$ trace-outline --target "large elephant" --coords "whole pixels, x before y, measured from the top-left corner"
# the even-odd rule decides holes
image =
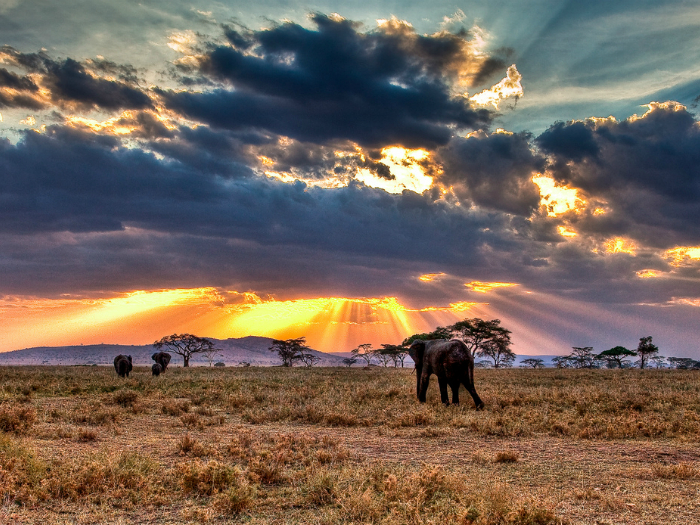
[[[119,353],[114,359],[114,364],[115,370],[120,377],[128,377],[133,367],[132,364],[132,359],[131,355],[126,356]]]
[[[484,404],[476,392],[473,379],[474,363],[473,358],[465,344],[458,340],[415,340],[409,348],[409,354],[415,363],[417,379],[416,386],[417,397],[420,402],[425,402],[430,377],[433,373],[437,374],[442,403],[449,404],[448,399],[447,386],[449,385],[452,391],[452,403],[459,404],[459,388],[462,383],[474,400],[477,410],[483,408]]]
[[[169,363],[171,359],[170,353],[161,351],[153,354],[151,359],[154,360],[157,365],[158,363],[161,367],[161,372],[165,372]]]

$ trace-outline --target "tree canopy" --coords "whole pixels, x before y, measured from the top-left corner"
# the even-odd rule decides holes
[[[522,360],[521,365],[522,367],[529,368],[544,368],[544,360],[540,358],[529,358]]]
[[[268,350],[277,352],[282,362],[282,366],[289,367],[293,366],[294,361],[299,360],[308,348],[305,344],[305,337],[283,340],[279,340],[273,339],[272,344]]]
[[[623,368],[630,363],[624,359],[627,357],[636,356],[637,352],[633,351],[621,346],[618,346],[604,351],[598,354],[597,357],[615,365],[619,368]]]
[[[652,343],[652,336],[646,337],[641,337],[636,351],[640,358],[639,363],[640,368],[645,368],[648,363],[649,359],[654,355],[658,353],[659,349],[657,346]]]
[[[192,355],[196,353],[210,352],[214,351],[214,343],[208,339],[185,333],[186,334],[173,334],[165,337],[153,343],[153,346],[158,349],[165,347],[170,351],[183,357],[183,366],[188,367]]]

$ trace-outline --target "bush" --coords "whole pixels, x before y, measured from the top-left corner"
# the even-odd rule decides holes
[[[32,407],[26,406],[20,406],[0,405],[0,429],[4,432],[11,432],[17,434],[26,434],[36,420],[36,412]]]

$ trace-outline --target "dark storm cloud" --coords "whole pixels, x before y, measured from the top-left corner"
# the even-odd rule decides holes
[[[473,110],[465,98],[453,95],[451,85],[467,62],[478,68],[483,60],[470,55],[466,34],[441,34],[423,37],[401,24],[388,25],[386,29],[363,33],[355,22],[315,15],[312,19],[317,28],[311,30],[291,22],[263,31],[241,33],[228,29],[228,37],[233,46],[216,46],[202,57],[198,67],[201,74],[221,83],[222,87],[204,93],[160,91],[169,108],[218,128],[234,130],[255,127],[303,141],[323,143],[333,140],[351,140],[366,146],[380,147],[389,144],[401,144],[408,147],[429,147],[447,143],[452,134],[452,126],[473,129],[487,125],[492,117],[488,110]]]
[[[120,80],[109,80],[90,74],[85,65],[71,58],[57,61],[44,52],[25,54],[9,46],[3,46],[0,51],[4,59],[15,67],[39,76],[41,85],[49,91],[49,97],[52,103],[60,106],[70,104],[86,110],[97,108],[108,110],[129,109],[144,109],[152,106],[150,98],[137,84],[136,70],[132,66],[118,64],[102,59],[91,60],[86,63],[97,72],[118,76]],[[28,77],[0,70],[0,87],[9,81],[16,85],[6,85],[18,90],[24,97],[2,102],[6,105],[13,103],[15,107],[27,107],[35,109],[46,106],[49,102],[31,97],[37,90],[37,85]]]
[[[640,118],[634,118],[619,122],[612,121],[557,123],[537,139],[538,145],[552,156],[551,171],[558,181],[581,189],[590,197],[607,203],[611,212],[601,215],[583,214],[576,225],[585,232],[629,236],[649,246],[666,248],[678,245],[697,245],[700,238],[700,129],[694,117],[686,110],[677,105],[652,105],[652,110]]]
[[[438,178],[439,183],[446,187],[452,187],[458,197],[465,198],[482,207],[499,210],[528,217],[539,206],[540,196],[538,188],[531,180],[535,172],[541,171],[545,165],[544,159],[531,151],[528,134],[524,133],[515,134],[501,133],[488,134],[478,133],[468,138],[455,137],[446,148],[439,149],[439,159],[444,167],[444,171]]]

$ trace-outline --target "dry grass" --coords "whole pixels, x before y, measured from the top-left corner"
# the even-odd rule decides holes
[[[694,446],[700,436],[700,387],[692,371],[477,370],[476,387],[487,405],[485,411],[475,412],[471,399],[462,391],[463,406],[444,407],[438,403],[437,385],[431,386],[427,404],[416,403],[411,370],[236,368],[171,369],[154,381],[147,370],[136,368],[130,379],[120,379],[107,367],[0,368],[0,523],[176,522],[319,523],[455,523],[479,525],[581,523],[690,523],[699,509],[694,496],[700,488],[700,453]]]

